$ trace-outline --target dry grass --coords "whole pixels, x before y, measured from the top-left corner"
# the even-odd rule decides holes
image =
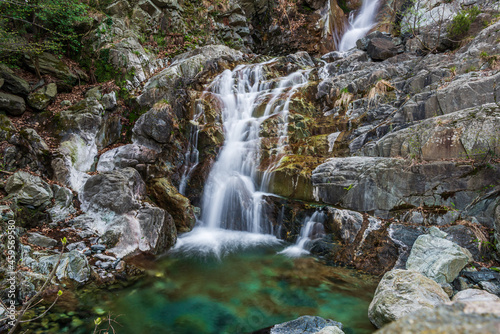
[[[376,102],[376,100],[377,96],[381,96],[385,95],[386,92],[394,90],[395,88],[391,83],[385,80],[379,80],[370,90],[367,97],[368,97],[368,101],[369,105]]]

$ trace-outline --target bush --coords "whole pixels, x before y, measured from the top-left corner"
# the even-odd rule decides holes
[[[470,28],[471,23],[473,22],[480,13],[479,7],[475,6],[467,10],[463,10],[454,17],[452,21],[448,27],[449,38],[454,41],[458,41],[464,38],[467,34]]]

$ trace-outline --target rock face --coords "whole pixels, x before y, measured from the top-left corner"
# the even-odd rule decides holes
[[[273,326],[270,331],[270,334],[314,334],[319,332],[323,330],[330,330],[324,328],[329,327],[335,327],[341,331],[333,331],[333,333],[344,333],[340,330],[342,329],[342,324],[338,322],[328,319],[324,319],[320,317],[314,316],[303,316],[294,320]],[[330,331],[326,331],[326,333],[331,333]]]
[[[23,114],[26,109],[26,107],[24,99],[18,96],[6,93],[0,92],[0,111],[4,111],[13,116],[18,116]]]
[[[26,172],[20,171],[9,177],[5,186],[5,190],[10,194],[14,194],[16,197],[19,203],[36,207],[45,206],[49,204],[52,197],[53,197],[53,193],[49,185],[39,177]]]
[[[450,241],[445,239],[447,234],[432,226],[429,234],[418,237],[413,246],[409,257],[406,266],[408,270],[417,271],[441,284],[453,282],[459,273],[472,259],[471,253],[467,250]]]
[[[497,333],[500,328],[500,317],[493,315],[472,313],[465,310],[463,305],[440,305],[433,309],[422,309],[395,321],[374,333],[381,334],[389,334],[412,333],[418,334],[433,333],[445,334],[450,333],[464,334],[471,333],[481,333],[492,334]]]
[[[416,272],[396,269],[388,272],[384,275],[378,286],[373,299],[369,307],[368,315],[371,322],[379,328],[386,324],[391,322],[420,309],[431,309],[440,304],[449,302],[449,297],[436,282]]]

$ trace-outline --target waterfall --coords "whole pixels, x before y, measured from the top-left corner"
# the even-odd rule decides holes
[[[203,112],[203,108],[200,102],[196,106],[196,112],[193,119],[190,123],[191,128],[190,130],[189,147],[185,155],[185,163],[183,175],[182,175],[179,187],[179,193],[185,196],[185,190],[192,173],[199,163],[199,152],[197,148],[198,144],[198,138],[200,129],[199,127],[198,120],[201,116]]]
[[[363,3],[358,15],[357,14],[355,18],[352,12],[350,15],[349,20],[349,25],[348,29],[343,36],[338,47],[338,51],[346,51],[356,46],[356,41],[364,36],[372,29],[375,24],[375,18],[379,5],[379,0],[363,0]]]
[[[226,70],[216,78],[206,91],[221,101],[225,140],[218,157],[207,179],[202,199],[202,217],[193,231],[179,237],[175,250],[181,250],[193,253],[205,254],[210,253],[220,256],[236,248],[246,247],[262,243],[266,244],[280,242],[273,235],[273,225],[263,216],[264,196],[272,179],[272,168],[278,166],[287,149],[288,143],[287,131],[289,106],[293,94],[301,87],[307,84],[310,70],[300,70],[285,77],[275,79],[266,77],[264,67],[276,61],[272,60],[261,64],[239,65],[233,71]],[[262,161],[260,155],[261,139],[259,135],[262,122],[271,117],[277,117],[280,121],[278,128],[278,143],[269,160],[269,166],[263,174],[258,168]]]
[[[323,224],[325,220],[325,214],[317,210],[311,217],[307,217],[304,222],[299,235],[295,244],[289,247],[278,253],[291,257],[299,257],[308,254],[314,240],[324,236],[324,228]]]

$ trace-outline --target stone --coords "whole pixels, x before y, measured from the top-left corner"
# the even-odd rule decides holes
[[[136,144],[130,144],[122,146],[110,150],[102,154],[99,159],[96,170],[102,172],[112,171],[117,168],[135,167],[139,164],[153,164],[157,157],[157,152],[144,146]]]
[[[91,248],[90,246],[91,251],[96,252],[104,252],[106,250],[106,246],[105,245],[97,244],[95,245],[91,245]]]
[[[13,116],[19,116],[23,114],[26,110],[26,106],[25,102],[23,98],[18,96],[6,93],[0,92],[0,111],[3,111]]]
[[[302,316],[294,320],[273,326],[270,331],[270,334],[313,334],[318,332],[326,327],[336,327],[342,329],[343,325],[339,322],[334,321],[329,319],[325,319],[317,316]]]
[[[383,38],[372,38],[368,43],[367,48],[367,52],[370,57],[374,60],[382,61],[392,57],[397,54],[397,48],[394,43],[390,40]]]
[[[14,219],[15,216],[14,213],[10,207],[6,205],[0,205],[0,217],[3,222],[7,222],[10,220]]]
[[[391,322],[420,309],[430,309],[440,304],[445,303],[450,301],[448,296],[436,282],[428,278],[417,272],[397,269],[388,272],[384,275],[377,288],[373,299],[369,306],[368,315],[369,319],[375,326],[379,328],[386,324]]]
[[[344,334],[344,330],[343,332],[339,327],[333,326],[327,326],[325,327],[319,331],[314,334]]]
[[[101,100],[102,96],[102,94],[99,88],[100,87],[94,87],[90,89],[85,93],[85,97],[88,98],[93,98],[97,100]]]
[[[115,170],[110,172],[106,172],[90,177],[85,184],[80,195],[82,200],[82,207],[86,211],[92,210],[93,211],[110,210],[118,214],[124,213],[138,209],[140,205],[139,201],[145,196],[145,184],[138,172],[132,168],[123,168],[125,169]]]
[[[158,109],[154,108],[150,109],[147,113],[143,114],[137,121],[133,129],[133,137],[138,144],[142,145],[154,150],[161,150],[161,145],[169,143],[173,129],[174,129],[175,115],[172,111],[172,108],[168,105]]]
[[[49,185],[39,177],[23,171],[19,171],[7,179],[5,186],[5,190],[10,194],[15,194],[16,197],[19,203],[36,207],[46,206],[50,203],[53,193]]]
[[[465,302],[488,301],[500,301],[500,297],[486,291],[477,289],[465,289],[467,290],[459,291],[454,297],[453,295],[452,301],[455,302]]]
[[[66,279],[70,279],[80,283],[83,283],[89,280],[91,271],[86,256],[76,250],[71,251],[63,254],[61,261],[56,271],[56,276],[59,281]],[[49,274],[58,261],[59,255],[43,256],[39,259],[38,268],[43,274]]]
[[[0,64],[0,78],[4,80],[3,85],[0,85],[3,89],[11,93],[16,95],[27,96],[30,91],[30,87],[29,83],[25,80],[19,77],[9,68],[4,64]]]
[[[102,100],[101,98],[101,103],[105,109],[106,110],[114,110],[116,107],[117,105],[116,94],[113,90],[113,92],[103,95]]]
[[[407,333],[418,334],[435,333],[446,334],[450,333],[459,334],[479,333],[490,334],[497,334],[500,328],[500,317],[493,314],[480,314],[467,312],[465,306],[461,304],[456,304],[452,305],[439,305],[432,309],[420,309],[385,326],[374,333],[379,334],[398,334]]]
[[[33,108],[39,111],[42,111],[48,107],[50,103],[54,100],[57,94],[57,87],[55,83],[51,83],[43,87],[30,94],[27,99],[28,105]]]
[[[38,233],[28,233],[28,242],[33,245],[45,248],[52,248],[57,246],[57,241],[51,238],[45,236]]]
[[[192,229],[196,221],[193,209],[189,200],[178,192],[176,187],[173,186],[167,178],[163,178],[159,179],[155,179],[150,183],[152,184],[149,188],[149,192],[156,200],[159,206],[164,209],[172,215],[178,232],[187,232]]]
[[[45,52],[39,56],[39,65],[41,74],[48,74],[52,75],[61,80],[71,85],[75,85],[78,81],[80,79],[84,81],[88,81],[88,79],[83,72],[76,74],[72,72],[69,68],[62,60],[51,54]],[[26,63],[30,69],[34,71],[34,66],[31,60],[28,56],[25,56]]]
[[[417,271],[439,283],[450,283],[457,277],[460,272],[469,262],[473,260],[471,253],[466,249],[459,246],[455,243],[445,239],[446,234],[435,227],[431,227],[429,234],[419,236],[413,245],[405,267],[409,270]]]

